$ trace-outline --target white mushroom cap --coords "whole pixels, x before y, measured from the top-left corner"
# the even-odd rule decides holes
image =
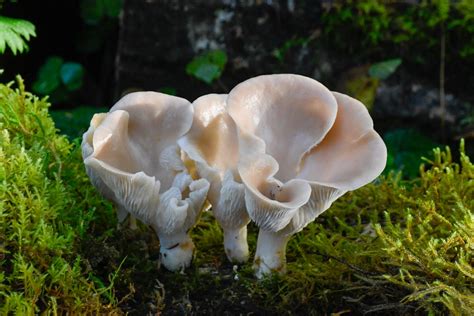
[[[102,196],[111,201],[116,205],[117,209],[117,216],[118,222],[123,222],[129,213],[115,200],[115,196],[113,192],[102,180],[94,171],[91,167],[86,165],[85,167],[87,175],[89,176],[91,182],[97,189]],[[81,147],[83,160],[90,156],[94,152],[93,143],[93,136],[96,128],[100,125],[107,115],[107,113],[98,113],[93,116],[91,120],[89,129],[83,134]]]
[[[300,161],[306,152],[321,141],[334,123],[337,111],[337,103],[331,92],[317,81],[300,75],[284,74],[265,75],[249,79],[236,86],[229,94],[227,102],[229,114],[234,120],[242,133],[254,135],[263,140],[266,146],[264,151],[274,158],[280,165],[275,177],[284,182],[296,177]]]
[[[197,170],[200,176],[209,180],[211,184],[210,192],[208,197],[212,204],[217,204],[219,199],[221,184],[227,171],[231,171],[233,176],[238,175],[237,170],[237,165],[239,156],[238,149],[237,129],[233,120],[227,113],[226,102],[227,95],[209,94],[196,99],[193,103],[194,113],[194,119],[191,128],[187,134],[178,140],[178,143],[181,148],[196,164]]]
[[[247,211],[253,221],[263,230],[278,231],[284,228],[291,220],[300,207],[307,203],[311,193],[311,189],[305,180],[293,179],[284,183],[275,177],[278,171],[278,162],[272,157],[264,153],[265,145],[262,140],[252,135],[240,133],[241,156],[239,165],[239,169],[242,180],[245,185],[245,196]]]
[[[156,92],[138,92],[128,94],[118,101],[110,110],[111,113],[118,110],[126,111],[130,115],[128,130],[129,143],[131,147],[135,152],[134,156],[141,170],[148,175],[152,175],[157,177],[163,186],[162,191],[168,189],[171,185],[176,171],[166,168],[175,163],[174,169],[184,170],[184,166],[180,160],[180,154],[174,155],[178,150],[176,147],[177,139],[184,135],[191,127],[193,119],[193,109],[189,101],[185,99]]]
[[[287,230],[295,232],[300,230],[331,206],[332,202],[348,191],[354,190],[367,184],[374,180],[385,168],[387,156],[387,149],[381,137],[373,128],[373,122],[366,107],[356,99],[340,93],[333,92],[338,104],[338,111],[335,123],[324,139],[305,156],[301,163],[302,167],[297,177],[308,181],[312,188],[312,196],[307,204],[300,210],[299,215],[292,220],[292,227]]]
[[[331,92],[318,82],[309,78],[297,75],[281,74],[283,75],[266,75],[253,78],[238,85],[230,92],[227,100],[229,113],[235,121],[239,129],[240,161],[238,169],[246,188],[246,205],[250,216],[261,229],[275,231],[283,229],[297,213],[299,208],[307,203],[312,190],[306,181],[296,179],[302,157],[313,147],[321,141],[334,123],[337,111],[337,103]]]
[[[93,120],[89,134],[85,135],[83,144],[84,162],[92,179],[99,178],[94,184],[98,183],[100,187],[105,187],[106,196],[118,204],[120,208],[124,209],[147,224],[152,225],[160,238],[163,247],[169,236],[184,234],[193,226],[197,219],[209,187],[208,181],[201,179],[193,182],[180,159],[179,148],[176,143],[177,139],[187,132],[192,123],[193,111],[191,104],[184,99],[153,92],[139,92],[127,95],[118,102],[105,117],[100,116],[100,125]],[[173,258],[170,265],[164,264],[169,270],[176,270],[191,263],[189,258]],[[179,266],[172,266],[175,262],[180,262]]]
[[[239,129],[240,162],[238,169],[246,188],[246,202],[249,215],[262,229],[276,232],[291,222],[285,230],[291,234],[301,229],[330,206],[332,202],[347,191],[355,189],[373,180],[383,170],[386,160],[386,148],[380,137],[373,129],[373,123],[365,107],[359,102],[347,96],[331,92],[315,80],[297,75],[284,74],[261,76],[247,80],[234,88],[230,93],[227,101],[229,113],[235,121]],[[286,193],[279,201],[278,188]],[[281,199],[289,206],[282,205]]]
[[[131,212],[144,222],[150,224],[151,209],[156,209],[157,205],[151,205],[149,199],[158,199],[153,203],[159,203],[158,196],[150,191],[159,193],[169,189],[177,172],[184,170],[184,165],[175,170],[163,167],[161,158],[170,156],[169,152],[174,150],[176,153],[174,161],[179,165],[180,161],[177,151],[176,140],[188,130],[192,122],[192,109],[190,103],[184,99],[153,92],[140,92],[127,95],[117,102],[106,117],[101,117],[101,123],[95,128],[92,136],[93,152],[84,160],[87,167],[95,166],[95,174],[100,176],[102,182],[113,182],[106,186],[115,193],[115,199],[126,209]],[[119,186],[130,185],[129,180],[134,179],[133,187],[128,188],[126,192],[116,194]],[[148,190],[148,196],[144,190],[145,185]],[[137,190],[134,194],[130,194],[130,190]],[[122,178],[123,183],[115,182]],[[148,206],[138,206],[143,203]],[[137,191],[140,186],[144,187]]]
[[[333,92],[338,104],[338,110],[336,120],[324,139],[305,156],[302,162],[302,168],[297,177],[319,184],[332,187],[347,191],[356,189],[374,180],[383,170],[386,164],[387,154],[386,146],[381,138],[373,128],[373,122],[366,107],[359,101],[344,94]]]
[[[228,115],[226,101],[227,95],[210,94],[201,97],[193,102],[194,112],[194,119],[190,131],[178,141],[181,148],[195,163],[199,176],[208,180],[211,186],[209,191],[208,198],[212,205],[213,214],[224,230],[225,248],[230,261],[246,262],[248,256],[248,248],[246,240],[246,225],[251,221],[245,209],[244,188],[237,171],[239,155],[237,128],[232,118]]]

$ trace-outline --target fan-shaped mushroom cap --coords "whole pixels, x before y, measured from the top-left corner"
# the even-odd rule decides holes
[[[316,146],[304,157],[298,177],[316,183],[348,191],[356,189],[374,180],[383,170],[386,163],[387,153],[385,144],[373,127],[373,122],[365,106],[357,100],[341,93],[333,92],[338,104],[338,111],[336,119],[330,130],[321,142]]]
[[[361,187],[374,180],[385,168],[387,156],[387,149],[382,139],[373,128],[373,122],[365,106],[357,100],[344,94],[333,92],[338,104],[338,113],[334,124],[321,143],[314,147],[302,160],[302,167],[297,177],[308,181],[312,188],[312,195],[308,204],[304,206],[293,220],[292,225],[288,230],[295,232],[300,230],[327,209],[335,200],[346,192]]]
[[[227,171],[231,171],[234,177],[237,173],[237,165],[239,156],[238,149],[237,129],[233,120],[227,113],[226,102],[227,95],[209,94],[196,99],[193,103],[194,113],[194,119],[191,128],[187,134],[178,140],[178,143],[181,148],[196,164],[197,169],[200,176],[209,180],[211,184],[210,192],[208,197],[212,204],[217,204],[219,197],[221,184]]]
[[[315,80],[297,75],[283,74],[261,76],[250,79],[238,85],[229,93],[228,102],[229,113],[235,121],[240,130],[239,136],[241,161],[238,169],[248,191],[247,206],[251,218],[266,230],[279,231],[290,215],[293,219],[291,233],[302,228],[330,206],[332,202],[347,191],[355,189],[366,184],[376,178],[384,168],[386,160],[386,148],[380,137],[373,129],[373,123],[365,106],[358,101],[346,95],[331,92]],[[285,195],[288,201],[295,202],[292,209],[282,213],[263,211],[267,208],[257,205],[275,205],[278,201],[278,195],[274,192],[286,188],[290,184],[299,186],[291,194]],[[264,224],[262,218],[271,219],[272,223]],[[311,187],[311,196],[307,195],[308,190],[303,183]],[[303,196],[309,196],[303,203]],[[278,225],[275,221],[274,217],[278,217]],[[301,210],[296,209],[304,205]],[[287,182],[286,186],[281,182]]]
[[[210,94],[201,97],[193,102],[194,112],[194,119],[190,131],[178,141],[181,148],[195,163],[199,176],[206,179],[210,182],[210,187],[208,198],[212,205],[213,213],[224,231],[225,247],[228,258],[232,261],[244,262],[248,257],[248,248],[246,240],[246,226],[250,220],[245,208],[244,187],[240,180],[237,170],[239,155],[237,129],[234,120],[228,115],[226,101],[227,95]]]
[[[284,228],[291,220],[300,207],[307,203],[311,193],[311,187],[303,180],[293,179],[283,183],[275,177],[278,171],[278,162],[272,157],[264,153],[265,145],[262,140],[252,135],[240,133],[241,156],[239,166],[239,170],[242,180],[245,185],[245,196],[247,211],[254,222],[263,230],[278,231]]]
[[[280,165],[275,177],[284,182],[296,177],[300,161],[306,152],[321,141],[333,124],[337,114],[337,103],[331,92],[317,81],[300,75],[283,74],[265,75],[249,79],[236,86],[229,94],[227,102],[229,114],[235,121],[242,133],[254,135],[263,140],[266,146],[264,151],[274,158]]]
[[[155,176],[159,179],[164,190],[168,189],[172,184],[176,170],[183,170],[184,166],[181,161],[179,153],[175,155],[178,150],[176,145],[177,139],[184,135],[191,127],[193,119],[193,109],[189,101],[185,99],[156,92],[137,92],[126,95],[113,106],[110,110],[111,113],[118,110],[126,111],[130,116],[128,129],[129,145],[131,149],[135,151],[134,157],[137,161],[137,163],[146,174]]]
[[[163,246],[166,242],[166,236],[185,233],[196,221],[201,207],[205,199],[209,185],[205,179],[192,181],[180,159],[179,148],[176,143],[177,139],[188,131],[192,122],[193,110],[188,100],[153,92],[139,92],[127,95],[114,105],[106,116],[100,116],[101,124],[92,123],[92,135],[86,133],[83,150],[86,154],[84,162],[93,178],[100,178],[100,186],[106,186],[107,197],[144,222],[154,227]],[[173,270],[189,265],[190,261],[185,258],[174,258],[176,262],[180,262],[180,266],[168,266],[163,262],[168,269]]]
[[[360,102],[345,95],[333,93],[314,80],[296,75],[285,74],[262,76],[250,79],[240,84],[231,91],[227,100],[229,112],[239,128],[239,146],[240,158],[238,170],[246,189],[246,206],[250,216],[260,228],[254,264],[258,278],[270,272],[285,272],[285,249],[289,236],[302,229],[330,206],[333,201],[349,190],[353,190],[370,182],[382,172],[386,162],[386,148],[381,138],[373,129],[373,123],[366,109]]]
[[[337,103],[332,93],[317,81],[300,75],[282,74],[280,75],[266,75],[253,78],[238,85],[230,92],[227,100],[229,113],[239,127],[240,157],[239,172],[246,187],[246,204],[250,217],[264,230],[278,231],[285,227],[301,206],[307,203],[312,189],[305,181],[296,179],[302,157],[323,139],[335,121],[337,110]]]
[[[118,222],[123,222],[129,213],[115,198],[114,194],[94,171],[90,166],[85,165],[86,172],[89,177],[91,182],[97,189],[103,197],[111,201],[116,205],[117,211],[116,210]],[[83,160],[90,156],[94,152],[93,143],[93,136],[96,128],[100,125],[107,115],[107,113],[96,113],[91,120],[89,129],[83,134],[81,147]]]

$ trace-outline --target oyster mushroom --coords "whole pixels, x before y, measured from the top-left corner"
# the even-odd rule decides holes
[[[240,158],[238,170],[245,187],[246,206],[250,217],[260,227],[254,263],[257,277],[273,272],[284,273],[286,268],[285,247],[290,237],[302,229],[331,206],[332,202],[350,190],[354,190],[372,181],[383,171],[386,161],[386,148],[384,142],[373,129],[373,122],[364,104],[348,96],[330,91],[315,80],[297,75],[283,74],[256,77],[239,84],[230,92],[227,100],[228,112],[239,128],[239,144]]]
[[[247,241],[247,225],[250,220],[245,208],[244,191],[237,169],[239,154],[237,134],[237,129],[233,120],[227,113],[226,104],[227,95],[210,94],[201,97],[193,102],[194,110],[194,117],[193,124],[189,132],[178,141],[181,148],[195,164],[199,176],[208,180],[210,184],[208,198],[212,206],[213,214],[224,231],[224,249],[229,260],[233,262],[244,262],[248,260],[249,253]]]
[[[109,200],[113,202],[116,207],[117,219],[119,223],[123,222],[129,215],[130,220],[129,224],[131,229],[137,229],[136,220],[121,204],[116,201],[113,191],[108,187],[94,171],[92,168],[86,166],[86,172],[91,182],[94,186],[100,193],[104,197]],[[84,159],[92,154],[94,150],[93,145],[93,137],[95,130],[102,122],[107,115],[107,113],[97,113],[92,117],[89,128],[83,135],[81,147],[82,151],[82,155],[83,159]]]
[[[84,136],[82,147],[85,166],[92,182],[103,195],[114,202],[118,207],[118,218],[122,219],[129,213],[145,223],[153,227],[159,238],[162,263],[168,270],[175,271],[189,266],[193,255],[194,245],[188,233],[197,220],[209,188],[209,183],[204,179],[193,181],[180,158],[180,151],[176,141],[190,129],[192,123],[193,111],[191,104],[184,99],[154,92],[137,92],[125,96],[112,107],[109,113],[96,115],[92,120],[90,129]]]

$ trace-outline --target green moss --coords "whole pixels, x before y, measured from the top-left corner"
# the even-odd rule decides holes
[[[410,2],[383,1],[373,0],[348,0],[346,1],[336,1],[326,5],[323,13],[322,20],[324,34],[332,39],[334,48],[346,52],[357,52],[364,51],[364,55],[379,52],[381,47],[386,51],[391,48],[398,48],[392,44],[413,48],[404,56],[408,59],[419,58],[424,59],[423,52],[439,44],[439,28],[444,23],[450,35],[448,41],[459,49],[448,56],[466,61],[472,60],[474,53],[474,43],[472,39],[474,28],[472,21],[474,17],[474,6],[471,0],[450,1],[446,0]],[[413,46],[416,46],[419,50],[414,53]],[[467,38],[459,44],[459,38]]]
[[[107,207],[89,184],[82,165],[78,147],[69,143],[66,137],[57,135],[53,122],[48,115],[48,104],[45,99],[39,99],[24,90],[23,81],[17,78],[18,88],[13,89],[13,83],[0,86],[0,314],[14,313],[24,315],[42,312],[53,313],[84,313],[113,312],[117,309],[101,295],[105,293],[87,277],[86,272],[76,251],[79,239],[87,230],[90,223],[95,217],[95,210],[100,207],[105,215]]]
[[[284,313],[333,313],[345,311],[353,313],[395,313],[409,314],[422,313],[464,315],[472,315],[474,308],[474,268],[474,214],[474,166],[465,154],[462,141],[460,163],[453,163],[449,147],[444,150],[434,149],[434,160],[420,167],[421,176],[413,181],[402,181],[400,175],[393,173],[341,198],[323,215],[290,240],[287,256],[288,262],[288,275],[256,282],[252,276],[250,263],[243,267],[240,282],[252,296],[251,300],[257,310]],[[209,254],[213,254],[221,246],[214,238],[213,230],[195,230],[199,250],[198,261],[210,262]],[[254,241],[251,237],[251,245],[254,250]],[[214,225],[210,222],[202,225]]]
[[[165,312],[183,312],[223,313],[230,310],[234,313],[309,314],[349,313],[354,314],[374,313],[383,314],[437,314],[472,315],[474,308],[473,286],[474,220],[472,212],[474,205],[474,167],[465,153],[462,141],[460,163],[453,162],[449,148],[442,151],[435,148],[432,161],[426,160],[427,166],[420,166],[420,177],[410,181],[402,180],[401,173],[392,173],[356,191],[346,194],[318,219],[292,238],[288,246],[288,273],[284,276],[275,276],[259,281],[254,278],[251,262],[236,268],[227,262],[221,245],[222,235],[215,221],[209,213],[205,213],[192,233],[198,250],[192,269],[186,270],[185,275],[162,272],[154,275],[166,293],[159,301]],[[249,247],[254,250],[257,227],[249,225]]]

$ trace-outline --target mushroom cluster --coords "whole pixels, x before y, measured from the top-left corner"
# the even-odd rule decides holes
[[[248,260],[247,226],[250,221],[255,222],[259,229],[254,266],[258,278],[270,273],[284,273],[286,266],[285,252],[288,240],[331,206],[334,201],[348,191],[356,189],[374,180],[384,169],[387,155],[384,142],[374,130],[372,120],[365,106],[349,96],[332,92],[315,80],[298,75],[280,74],[255,77],[241,83],[232,89],[228,95],[211,94],[200,97],[191,104],[183,99],[152,92],[141,92],[125,96],[106,114],[98,114],[92,119],[90,128],[83,136],[83,154],[86,168],[92,182],[103,195],[117,205],[118,217],[121,221],[129,214],[152,226],[160,239],[163,263],[170,271],[189,266],[194,246],[188,234],[197,220],[206,196],[212,206],[212,211],[224,233],[224,248],[229,261],[242,263]],[[200,179],[193,181],[186,166],[193,162]]]

